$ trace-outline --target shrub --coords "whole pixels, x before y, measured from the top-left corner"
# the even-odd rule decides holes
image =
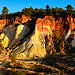
[[[57,52],[62,52],[64,48],[64,43],[65,45],[64,40],[63,38],[62,40],[62,36],[59,30],[56,30],[55,32],[55,36],[53,40],[54,40],[54,45]]]
[[[48,17],[48,20],[52,21],[53,19],[53,17]]]
[[[10,58],[12,62],[16,62],[16,55],[12,54],[10,57]]]
[[[52,37],[46,37],[46,41],[45,39],[46,43],[45,42],[46,47],[47,55],[53,54],[53,55],[57,53],[63,53],[65,42],[64,44],[64,39],[62,39],[62,35],[61,35],[59,30],[57,30],[54,32],[54,36],[52,40]],[[49,43],[50,43],[50,44],[49,45]]]
[[[16,70],[14,73],[14,75],[25,75],[25,73],[20,70]]]

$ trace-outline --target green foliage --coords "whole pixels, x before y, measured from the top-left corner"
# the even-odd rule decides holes
[[[46,37],[46,41],[45,39],[46,43],[45,42],[46,47],[47,55],[53,54],[53,55],[57,53],[63,53],[64,47],[64,39],[62,39],[62,36],[59,30],[56,30],[54,34],[55,36],[54,35],[53,39],[50,37]]]
[[[47,4],[46,9],[49,9],[49,5],[48,6]]]
[[[53,19],[53,17],[48,17],[48,20],[52,21]]]
[[[22,10],[22,14],[27,16],[31,17],[33,9],[31,6],[30,8],[26,8]]]
[[[25,75],[25,73],[20,70],[16,70],[15,72],[14,70],[14,75]]]
[[[62,40],[62,36],[59,30],[56,30],[55,33],[54,41],[54,45],[57,51],[58,52],[62,52],[64,48],[63,49],[64,44],[64,40]]]
[[[42,16],[46,15],[47,11],[42,9],[42,7],[39,11],[39,15],[40,13],[39,17]]]
[[[59,8],[58,7],[58,11],[59,15],[62,15],[62,13],[64,10],[65,9]]]
[[[2,14],[8,14],[9,10],[8,11],[7,7],[3,7]]]
[[[74,8],[70,5],[66,5],[68,6],[64,8],[68,9],[67,10],[67,11],[71,10],[72,12]]]
[[[52,14],[57,15],[58,15],[58,8],[56,7],[57,8],[52,8]]]
[[[58,7],[54,8],[50,8],[48,4],[46,7],[46,9],[41,9],[43,8],[37,9],[38,8],[33,9],[30,5],[30,8],[26,8],[22,9],[22,11],[21,12],[11,13],[8,14],[9,10],[8,11],[7,7],[3,7],[2,14],[1,16],[0,14],[0,19],[11,19],[11,18],[15,19],[16,17],[14,16],[22,17],[20,16],[25,15],[31,17],[44,17],[46,15],[68,15],[75,14],[75,10],[72,9],[74,9],[71,5],[67,5],[67,7],[64,7],[67,9],[65,10],[61,8],[56,8]]]
[[[70,14],[68,15],[73,14],[73,9],[74,9],[71,5],[67,5],[67,7],[65,7],[67,10],[67,14]]]

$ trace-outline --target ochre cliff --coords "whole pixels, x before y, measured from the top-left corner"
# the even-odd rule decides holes
[[[8,19],[0,20],[0,30],[4,29],[6,25],[7,26],[13,24],[13,25],[25,23],[30,20],[31,20],[30,17],[27,17],[23,15],[22,16],[21,18],[17,17],[14,19],[16,20],[12,19]]]
[[[51,43],[53,43],[52,38],[56,37],[55,36],[54,32],[57,31],[59,31],[61,36],[61,38],[65,38],[65,39],[69,38],[69,37],[73,30],[74,32],[75,30],[74,31],[75,27],[75,18],[73,16],[69,16],[68,14],[68,16],[64,18],[60,16],[59,17],[51,16],[46,16],[42,19],[40,18],[39,17],[36,21],[36,23],[34,23],[35,21],[33,20],[37,19],[35,18],[30,19],[30,18],[23,15],[22,16],[21,18],[17,17],[13,23],[12,27],[10,25],[8,26],[7,24],[7,27],[4,26],[6,25],[2,22],[3,20],[0,21],[1,26],[2,25],[0,30],[3,30],[4,31],[4,35],[3,36],[3,32],[0,36],[4,38],[1,38],[2,41],[1,42],[5,48],[10,46],[11,44],[11,46],[15,45],[18,41],[22,40],[23,41],[20,45],[16,46],[15,47],[12,51],[11,55],[12,54],[16,54],[19,59],[22,58],[28,58],[26,57],[33,58],[34,56],[37,57],[44,57],[46,54],[46,36],[51,39],[49,43],[49,47],[50,46],[54,45]],[[9,32],[9,31],[5,29],[8,27],[9,30],[14,31],[11,29],[14,28],[15,28],[14,33],[10,34],[12,33],[8,33],[7,35],[7,31]],[[32,33],[29,35],[29,34],[32,30],[34,32]],[[26,36],[28,33],[28,37],[26,37]],[[12,34],[14,35],[12,38]],[[20,29],[20,33],[19,30],[19,28]],[[34,28],[35,25],[35,30]],[[6,42],[7,39],[7,44]],[[20,28],[21,27],[21,30]],[[5,36],[7,37],[4,37]],[[74,47],[74,44],[73,45]]]

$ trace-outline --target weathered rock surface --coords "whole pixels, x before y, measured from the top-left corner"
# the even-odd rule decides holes
[[[16,20],[10,19],[11,20],[7,19],[0,20],[0,30],[4,29],[6,25],[7,26],[13,24],[14,25],[19,24],[19,25],[23,23],[25,23],[30,20],[31,20],[30,17],[27,17],[24,15],[23,14],[21,18],[17,17],[14,19]]]
[[[16,54],[19,60],[20,59],[25,59],[29,58],[27,59],[36,58],[41,58],[45,56],[46,55],[45,42],[45,38],[48,34],[49,37],[49,34],[52,38],[52,30],[50,26],[51,25],[46,25],[49,24],[47,23],[51,21],[47,20],[49,21],[45,20],[39,18],[36,22],[35,30],[27,39],[24,43],[14,49],[11,54]],[[46,24],[43,23],[46,22]]]
[[[45,42],[45,37],[50,35],[51,37],[55,36],[53,34],[54,31],[59,30],[61,35],[63,36],[66,32],[67,34],[65,38],[67,38],[65,39],[69,38],[70,35],[72,30],[74,30],[75,26],[74,18],[73,18],[70,16],[69,16],[65,19],[64,19],[61,17],[57,18],[57,19],[52,16],[45,16],[43,19],[39,18],[37,19],[35,27],[35,30],[33,30],[34,32],[28,37],[27,37],[26,41],[22,41],[24,42],[20,45],[16,47],[15,48],[12,52],[11,54],[13,53],[17,54],[17,55],[19,58],[24,57],[24,58],[31,57],[29,58],[38,57],[44,57],[46,55]],[[8,47],[8,45],[10,46],[15,44],[19,41],[23,39],[25,36],[25,35],[29,33],[33,26],[31,26],[33,22],[30,21],[30,18],[26,17],[27,16],[22,15],[22,18],[17,17],[13,23],[16,24],[24,23],[24,25],[21,25],[23,24],[16,26],[18,25],[14,25],[15,29],[8,26],[6,27],[9,27],[7,31],[5,27],[4,31],[6,32],[5,35],[0,35],[2,36],[1,39],[4,39],[0,42],[2,43],[4,47]],[[68,28],[65,27],[69,26],[68,27]],[[68,34],[67,32],[68,29]]]
[[[12,25],[7,27],[3,30],[4,32],[4,36],[1,42],[3,44],[4,48],[8,47],[8,46],[14,38],[15,37],[16,27],[13,27]]]
[[[0,40],[2,40],[3,39],[5,35],[3,31],[0,36]]]
[[[34,24],[33,23],[31,24],[29,19],[26,20],[26,17],[23,17],[23,20],[21,20],[18,16],[16,19],[14,23],[15,24],[20,24],[21,22],[22,21],[22,23],[26,23],[23,25],[21,24],[22,25],[7,26],[4,30],[2,29],[4,32],[5,33],[1,33],[0,38],[2,46],[4,46],[4,48],[8,47],[10,45],[13,45],[21,40],[21,43],[17,45],[13,48],[10,51],[9,47],[9,52],[7,52],[9,54],[6,54],[6,51],[7,50],[4,50],[4,54],[0,55],[1,58],[0,59],[1,63],[0,64],[3,64],[3,62],[8,61],[9,61],[9,58],[8,57],[13,54],[13,55],[17,55],[18,62],[16,64],[14,63],[12,63],[8,64],[8,66],[9,67],[10,65],[11,67],[12,68],[6,68],[5,68],[1,66],[1,69],[7,73],[8,70],[8,74],[10,69],[10,71],[12,70],[14,71],[13,67],[14,68],[16,68],[16,70],[21,68],[21,71],[22,69],[24,73],[29,72],[30,75],[33,70],[33,73],[31,74],[35,74],[36,73],[40,75],[41,74],[48,74],[52,72],[54,75],[54,72],[56,72],[55,75],[57,74],[57,73],[62,75],[62,74],[66,73],[74,75],[75,67],[74,68],[75,64],[74,65],[75,57],[75,53],[74,56],[66,55],[65,56],[61,55],[51,55],[46,57],[45,56],[46,56],[47,52],[45,37],[48,36],[49,36],[52,38],[50,39],[51,41],[53,36],[53,32],[59,30],[61,35],[63,36],[65,34],[67,35],[63,37],[68,41],[67,43],[67,45],[69,41],[70,41],[71,45],[75,48],[75,29],[74,31],[75,27],[75,18],[73,18],[69,16],[65,19],[64,20],[60,17],[56,19],[57,18],[53,18],[53,16],[45,16],[45,18],[41,19],[42,18],[38,18],[36,22],[35,29],[33,32],[32,27],[34,26],[30,26]],[[45,57],[43,60],[44,61],[37,61],[37,63],[36,65],[36,62],[35,64],[36,60],[33,64],[33,62],[30,61],[32,60],[34,61],[33,59],[40,60],[36,58],[43,58],[41,57]],[[23,37],[26,36],[26,34],[28,34],[32,29],[33,33],[31,34],[26,38]],[[69,40],[66,39],[70,39],[68,38],[72,38],[72,41]],[[50,41],[49,44],[50,46],[52,45]],[[42,72],[44,73],[40,73],[40,71]],[[7,55],[6,57],[5,55],[5,54]],[[28,59],[28,61],[25,60]],[[19,63],[21,61],[23,62]],[[5,66],[7,67],[7,66],[6,64]],[[36,72],[39,71],[39,73]],[[43,65],[46,64],[48,65]],[[5,57],[3,57],[4,55]],[[11,51],[11,54],[10,52]],[[42,63],[39,63],[40,62]]]
[[[20,40],[24,38],[26,34],[27,34],[31,31],[30,30],[27,26],[21,24],[21,25],[18,26],[16,31],[15,36],[12,42],[11,41],[11,45],[13,45],[19,41]]]
[[[6,19],[2,20],[0,20],[0,30],[4,29],[4,27],[6,24]]]
[[[14,49],[11,54],[14,54],[12,53],[17,54],[17,56],[19,59],[24,58],[22,59],[31,58],[35,58],[44,57],[46,54],[45,42],[45,38],[48,34],[49,37],[49,34],[52,38],[53,32],[53,31],[58,30],[59,30],[62,35],[64,35],[65,31],[63,27],[64,22],[63,24],[62,22],[62,18],[60,17],[58,21],[58,18],[55,22],[55,18],[52,17],[54,16],[44,16],[46,17],[42,19],[40,18],[37,19],[35,27],[35,32],[34,30],[33,34],[30,35],[24,43]],[[68,38],[71,33],[68,33],[65,38]],[[19,41],[18,39],[17,43]]]

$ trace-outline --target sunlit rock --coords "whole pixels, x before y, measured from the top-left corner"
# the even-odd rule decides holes
[[[5,35],[4,32],[0,34],[0,40],[2,40],[3,39]]]
[[[50,26],[49,25],[45,25],[42,23],[43,21],[42,19],[38,19],[35,27],[35,31],[30,35],[24,43],[14,49],[11,54],[16,54],[18,59],[26,59],[37,58],[41,58],[46,56],[46,52],[45,43],[45,38],[47,35],[51,35],[52,37],[52,30]],[[17,35],[18,34],[14,35],[17,37],[15,38],[20,38],[16,36],[20,35],[19,34]],[[41,21],[38,20],[42,20],[42,22]],[[21,28],[23,29],[22,26]],[[22,39],[22,34],[21,37]],[[39,30],[39,28],[40,28],[40,29]],[[20,29],[19,30],[20,32]]]
[[[4,48],[8,47],[9,42],[9,38],[6,36],[5,37],[1,42]]]
[[[3,44],[4,48],[8,47],[8,46],[14,38],[15,37],[16,27],[13,27],[12,25],[7,27],[3,30],[4,32],[4,36],[1,42]]]

